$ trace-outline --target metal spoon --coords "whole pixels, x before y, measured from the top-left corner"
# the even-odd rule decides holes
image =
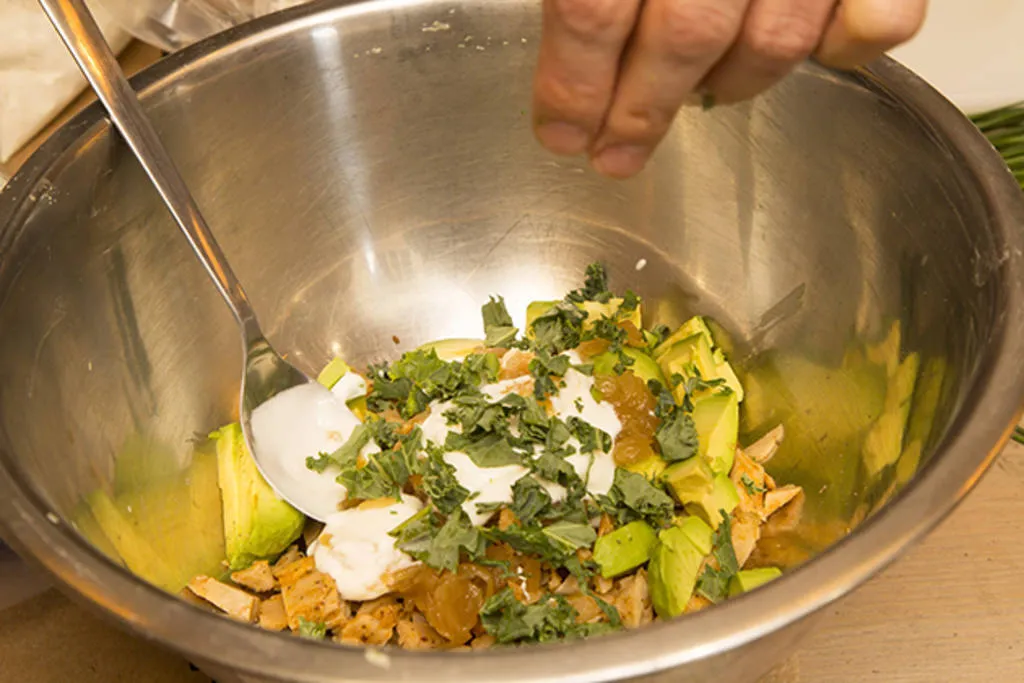
[[[312,382],[305,374],[284,360],[272,347],[262,332],[246,294],[211,232],[184,181],[143,111],[135,93],[123,75],[115,57],[83,0],[39,0],[40,4],[121,134],[159,193],[163,201],[236,319],[242,333],[245,358],[240,397],[240,418],[246,443],[264,477],[266,473],[252,438],[250,424],[252,412],[259,406],[285,390]],[[268,479],[277,492],[296,508],[310,516],[295,495],[289,495]]]

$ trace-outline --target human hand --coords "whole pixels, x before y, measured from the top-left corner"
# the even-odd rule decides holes
[[[669,128],[680,106],[707,98],[716,103],[732,103],[753,97],[776,83],[800,63],[812,56],[825,66],[854,69],[913,37],[925,19],[927,0],[544,0],[544,29],[534,87],[534,124],[538,140],[551,151],[563,155],[589,154],[595,169],[606,175],[623,179],[639,172]]]

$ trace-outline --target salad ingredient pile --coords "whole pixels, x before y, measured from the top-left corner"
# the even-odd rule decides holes
[[[500,296],[482,306],[484,339],[436,341],[359,374],[340,358],[331,362],[317,379],[330,393],[298,387],[280,394],[252,414],[253,438],[279,455],[277,466],[308,483],[306,509],[317,510],[323,525],[306,519],[276,496],[255,468],[236,424],[215,431],[230,577],[195,576],[185,591],[191,601],[269,629],[340,642],[436,649],[464,649],[584,637],[680,616],[750,590],[781,575],[777,567],[747,567],[766,519],[784,508],[798,516],[803,495],[799,486],[778,485],[764,468],[784,438],[781,425],[745,449],[737,447],[742,385],[704,318],[694,317],[675,330],[643,327],[642,302],[633,292],[612,295],[603,266],[589,265],[583,286],[558,301],[534,302],[527,307],[525,332],[517,329]],[[276,427],[298,421],[307,427],[299,434]]]

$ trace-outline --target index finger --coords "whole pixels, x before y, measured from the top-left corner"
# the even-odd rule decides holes
[[[534,124],[537,137],[551,151],[562,154],[578,154],[587,150],[601,127],[613,96],[622,52],[633,30],[642,0],[543,0],[543,35],[534,83]]]

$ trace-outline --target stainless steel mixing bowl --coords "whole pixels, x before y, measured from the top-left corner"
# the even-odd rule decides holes
[[[691,312],[711,313],[732,336],[732,352],[749,384],[744,429],[752,437],[781,419],[789,437],[773,468],[780,479],[804,484],[808,495],[800,524],[771,532],[757,552],[795,570],[767,588],[708,611],[636,632],[565,645],[480,653],[376,654],[267,633],[203,612],[137,577],[171,589],[223,552],[214,469],[191,437],[234,418],[240,351],[230,317],[128,152],[94,106],[56,133],[0,195],[0,516],[9,542],[47,568],[71,591],[227,680],[371,681],[751,681],[791,651],[813,614],[884,567],[953,508],[995,457],[1020,413],[1024,383],[1024,213],[1020,193],[994,152],[953,107],[900,66],[884,60],[865,72],[843,75],[808,66],[756,103],[708,112],[686,110],[646,174],[626,184],[600,179],[581,162],[554,159],[532,142],[526,109],[539,26],[536,4],[519,0],[399,0],[357,4],[314,5],[247,25],[171,56],[134,81],[278,346],[311,372],[337,353],[357,363],[391,355],[427,339],[480,334],[478,308],[489,293],[504,293],[512,311],[575,286],[584,265],[598,258],[608,263],[616,285],[641,292],[653,322],[677,323]],[[894,369],[908,357],[921,362],[912,394],[899,389]],[[909,422],[881,429],[909,405]]]

